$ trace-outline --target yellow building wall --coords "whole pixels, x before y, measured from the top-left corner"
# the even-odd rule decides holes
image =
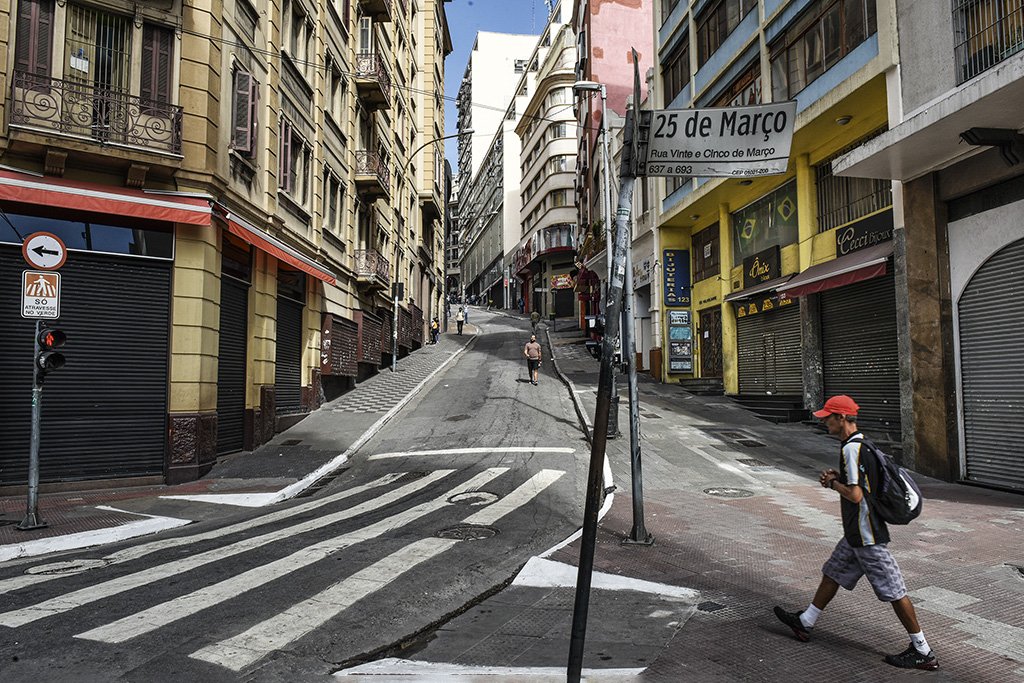
[[[275,384],[276,327],[277,259],[262,251],[254,250],[252,282],[249,301],[249,328],[248,365],[250,369],[250,380],[246,394],[246,408],[260,408],[260,387]]]
[[[172,312],[169,407],[170,412],[196,412],[216,410],[217,394],[217,365],[219,342],[220,262],[217,232],[205,226],[179,225],[176,230],[176,253],[173,267]]]

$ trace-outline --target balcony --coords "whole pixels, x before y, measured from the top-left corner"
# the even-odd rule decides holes
[[[422,214],[423,221],[423,225],[430,225],[434,221],[443,219],[443,201],[439,193],[435,188],[428,191],[421,191],[419,194],[419,202]]]
[[[954,46],[958,83],[962,83],[993,67],[1024,49],[1024,7],[1017,3],[1005,3],[994,0],[955,0],[953,11],[953,26],[959,42]]]
[[[357,192],[366,199],[371,201],[389,194],[390,179],[388,166],[383,156],[375,152],[365,151],[355,151],[355,180]]]
[[[391,0],[359,0],[360,7],[363,13],[378,22],[388,22],[392,21],[393,4]]]
[[[15,71],[13,75],[10,114],[10,128],[93,142],[108,146],[116,146],[181,155],[183,107],[157,101],[146,100],[119,90],[98,88],[82,83]]]
[[[372,110],[390,107],[390,96],[391,82],[382,56],[377,53],[369,52],[361,52],[356,56],[355,71],[355,83],[358,94],[362,103]]]
[[[377,290],[387,290],[390,286],[390,263],[376,251],[371,249],[355,250],[354,256],[357,279],[357,286],[361,289],[370,291]]]

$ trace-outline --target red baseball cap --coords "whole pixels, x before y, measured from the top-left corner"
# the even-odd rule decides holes
[[[831,414],[836,414],[853,416],[857,415],[859,408],[858,404],[850,397],[846,395],[838,395],[828,398],[822,409],[814,412],[813,415],[818,418],[824,418]]]

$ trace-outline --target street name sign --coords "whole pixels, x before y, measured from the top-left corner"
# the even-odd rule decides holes
[[[646,144],[645,167],[640,173],[648,176],[753,177],[785,173],[787,169],[796,114],[796,101],[753,106],[678,110],[658,110],[651,112],[650,123]]]
[[[55,270],[64,265],[67,257],[67,249],[62,240],[54,234],[47,232],[37,232],[30,235],[23,241],[22,248],[23,257],[30,266],[42,270]]]
[[[34,319],[57,319],[60,315],[60,273],[25,270],[23,274],[22,301],[22,317]]]

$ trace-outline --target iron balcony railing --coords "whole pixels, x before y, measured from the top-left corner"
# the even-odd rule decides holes
[[[386,288],[390,283],[390,265],[387,259],[375,250],[368,249],[354,251],[356,275],[358,280],[375,284]]]
[[[953,11],[953,21],[958,82],[965,82],[1024,49],[1024,0],[954,0]]]
[[[162,102],[143,99],[115,89],[98,88],[88,84],[17,71],[13,73],[10,127],[29,129],[90,140],[106,144],[127,146],[180,154],[182,145],[182,107]]]
[[[389,187],[389,181],[390,177],[388,165],[385,161],[383,156],[375,152],[367,151],[355,151],[356,172],[356,176],[376,175],[381,185],[385,188]]]
[[[390,77],[381,56],[377,53],[371,52],[361,52],[357,54],[355,65],[356,78],[360,79],[375,80],[378,84],[385,100],[389,99],[390,93]]]

